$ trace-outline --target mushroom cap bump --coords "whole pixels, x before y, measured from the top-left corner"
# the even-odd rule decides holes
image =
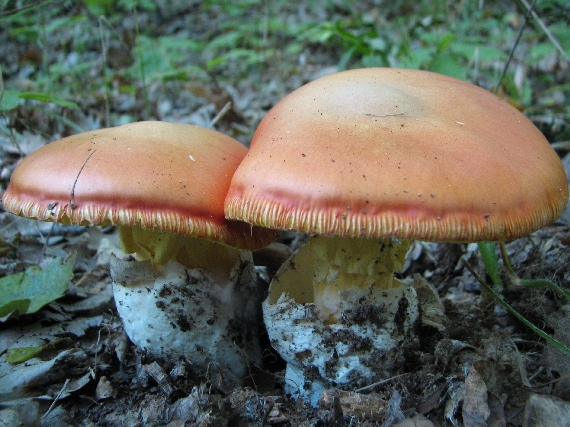
[[[562,212],[568,200],[568,187],[564,170],[559,158],[540,131],[520,112],[496,96],[474,85],[444,75],[418,70],[371,68],[340,72],[316,80],[294,91],[273,107],[261,122],[254,136],[248,153],[234,175],[226,200],[226,216],[270,228],[302,230],[309,233],[358,237],[390,237],[437,241],[470,241],[514,239],[530,233],[556,219]]]
[[[14,214],[35,219],[85,225],[106,225],[141,226],[149,229],[208,239],[245,249],[259,248],[271,242],[275,235],[268,230],[225,219],[222,206],[233,173],[247,152],[247,148],[232,138],[216,131],[192,125],[148,121],[81,133],[50,143],[27,156],[15,169],[3,198],[4,208]]]

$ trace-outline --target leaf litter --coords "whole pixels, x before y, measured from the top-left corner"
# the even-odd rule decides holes
[[[481,275],[484,271],[475,249],[471,245],[419,243],[413,249],[404,276],[413,278],[422,301],[418,346],[408,351],[399,374],[361,390],[328,388],[322,396],[318,410],[283,394],[283,363],[267,342],[263,366],[252,366],[245,387],[233,387],[210,371],[198,371],[184,360],[156,359],[130,344],[115,311],[108,269],[109,255],[117,250],[115,230],[55,227],[0,214],[0,219],[4,227],[2,250],[2,295],[4,319],[0,324],[0,421],[7,425],[183,426],[188,425],[213,426],[287,425],[304,426],[512,426],[569,425],[570,369],[568,356],[539,339],[498,306],[458,262],[464,255]],[[230,98],[234,109],[218,121],[215,127],[247,143],[257,123],[270,106],[292,89],[336,68],[339,53],[313,46],[293,61],[273,58],[283,68],[261,75],[254,69],[247,78],[237,78],[227,71],[213,70],[223,84],[190,66],[185,72],[192,76],[191,83],[168,78],[151,81],[146,89],[157,119],[208,125]],[[529,236],[506,245],[515,268],[521,278],[548,278],[566,289],[570,283],[570,219],[567,213],[561,220]],[[550,289],[523,289],[505,278],[505,297],[520,312],[568,346],[569,307],[560,296]],[[22,150],[27,153],[40,144],[76,130],[49,116],[18,109],[16,113],[44,136],[26,129],[16,135],[21,149],[2,139],[0,166],[4,186]],[[110,101],[117,121],[145,118],[143,99],[131,96],[132,76],[116,71]],[[80,108],[65,112],[85,129],[104,126],[101,89],[96,89],[76,102]],[[261,271],[268,280],[287,253],[296,250],[303,236],[284,233],[280,240],[283,247],[259,256]],[[164,30],[173,33],[188,26],[189,14],[165,13],[175,7],[161,6]],[[538,66],[560,74],[561,63],[551,58]],[[82,37],[79,26],[54,38],[53,43],[68,37]],[[10,39],[2,39],[12,57],[20,44]],[[74,57],[58,52],[60,63],[71,63]],[[155,18],[141,12],[138,18],[150,25]],[[101,57],[85,53],[85,63],[92,64]],[[547,121],[540,121],[543,132],[553,135]],[[55,114],[61,102],[44,110]],[[117,60],[113,66],[119,71],[124,64]],[[13,290],[25,282],[21,294]],[[70,98],[63,92],[57,100]],[[129,32],[129,21],[121,24]]]

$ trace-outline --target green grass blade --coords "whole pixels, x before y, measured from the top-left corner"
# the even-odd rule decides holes
[[[499,271],[499,267],[498,258],[495,251],[495,242],[478,242],[478,247],[487,272],[491,278],[494,285],[498,290],[502,290],[502,285]]]

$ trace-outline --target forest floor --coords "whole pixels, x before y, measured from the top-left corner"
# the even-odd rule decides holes
[[[416,326],[417,339],[392,377],[363,389],[329,387],[316,409],[284,392],[284,363],[266,342],[263,364],[251,367],[249,376],[238,386],[208,372],[197,371],[186,361],[153,357],[129,342],[115,308],[109,271],[109,253],[117,243],[116,229],[62,226],[25,220],[1,211],[2,232],[0,270],[3,277],[36,265],[46,269],[55,258],[66,259],[76,253],[72,282],[65,295],[32,314],[11,314],[0,319],[0,425],[13,426],[323,426],[570,426],[570,357],[554,348],[506,310],[482,287],[460,260],[465,259],[483,277],[487,277],[476,244],[442,243],[416,243],[402,278],[422,277],[436,292],[436,301],[423,301],[422,312],[431,312],[434,318],[423,317]],[[333,1],[326,7],[281,5],[277,13],[266,4],[220,8],[193,2],[183,5],[154,2],[152,8],[103,19],[98,16],[110,11],[79,3],[58,6],[56,12],[32,10],[35,28],[24,17],[12,17],[0,37],[4,89],[24,93],[48,92],[58,97],[41,100],[35,95],[1,112],[4,119],[0,143],[0,183],[4,190],[20,158],[52,140],[82,131],[148,119],[208,126],[229,101],[232,108],[217,120],[214,127],[247,145],[260,119],[280,98],[307,82],[335,71],[341,60],[349,67],[374,64],[374,45],[386,65],[426,65],[411,54],[406,62],[395,54],[395,40],[388,50],[358,34],[364,45],[349,31],[356,15],[367,26],[374,15],[378,26],[391,17],[372,1],[366,13]],[[569,140],[570,66],[563,57],[550,52],[533,64],[522,54],[514,56],[512,83],[525,94],[512,103],[533,106],[524,110],[556,146],[570,172]],[[519,279],[547,279],[570,290],[570,212],[566,211],[562,218],[527,237],[506,244],[506,248]],[[521,287],[501,266],[504,300],[534,324],[570,347],[570,304],[553,289]],[[492,65],[475,75],[474,66],[454,50],[448,57],[426,47],[432,70],[444,60],[465,78],[491,90],[502,67]],[[398,9],[425,30],[422,43],[409,45],[422,50],[430,40],[428,26],[436,33],[461,15],[459,9],[439,11],[450,16],[433,24],[435,14],[402,6]],[[497,12],[489,5],[484,19],[502,14],[510,29],[497,46],[508,54],[523,19],[514,7]],[[20,363],[7,362],[8,349],[43,346],[37,356]],[[273,22],[273,14],[278,13],[284,26],[306,33],[306,42]],[[539,33],[535,28],[520,44],[527,54]],[[286,232],[279,240],[295,251],[298,237]],[[331,22],[330,26],[302,25],[306,22]],[[63,100],[74,100],[77,108],[68,107]],[[349,60],[344,54],[353,47],[354,54]]]

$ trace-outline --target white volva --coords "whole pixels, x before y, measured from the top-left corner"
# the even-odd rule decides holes
[[[390,371],[401,355],[399,347],[403,340],[412,335],[411,328],[418,317],[417,297],[413,287],[394,278],[393,273],[400,270],[410,242],[399,243],[389,239],[361,239],[317,236],[313,238],[279,270],[271,284],[268,299],[263,303],[264,319],[272,345],[287,362],[285,385],[288,392],[299,395],[315,405],[324,388],[331,385],[365,384],[390,376]]]
[[[124,324],[126,333],[134,344],[157,355],[186,358],[198,371],[220,372],[226,380],[237,381],[247,375],[248,362],[259,363],[261,355],[256,330],[253,326],[259,313],[252,301],[258,299],[253,266],[250,253],[243,251],[231,272],[228,283],[223,288],[201,269],[188,269],[176,261],[170,261],[159,269],[153,267],[150,261],[128,261],[113,257],[110,262],[117,310]]]

